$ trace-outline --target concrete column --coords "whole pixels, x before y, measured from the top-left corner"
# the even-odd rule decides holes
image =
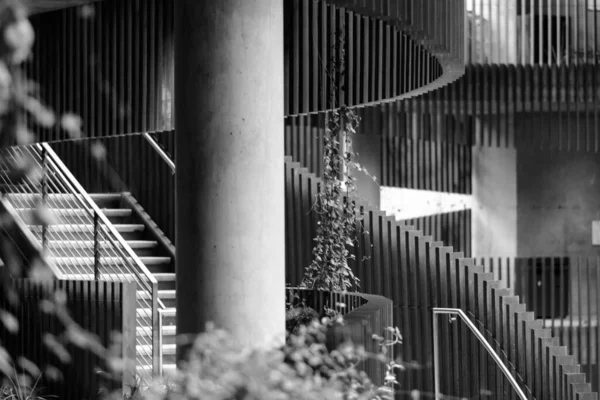
[[[193,334],[203,331],[208,320],[227,330],[245,344],[262,344],[274,338],[283,340],[285,329],[285,268],[283,103],[284,99],[283,40],[283,0],[175,0],[175,123],[177,138],[176,156],[177,174],[177,314],[178,334]],[[181,359],[183,349],[179,347],[177,356]]]

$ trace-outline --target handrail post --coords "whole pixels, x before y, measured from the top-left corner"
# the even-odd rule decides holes
[[[434,311],[433,316],[433,353],[434,375],[434,400],[441,400],[440,389],[440,376],[439,353],[439,336],[438,338],[439,330],[439,319],[436,313]]]
[[[158,368],[158,376],[161,377],[163,376],[163,332],[162,334],[163,326],[163,320],[164,316],[163,314],[163,310],[159,308],[158,311]]]
[[[99,240],[99,219],[98,215],[96,211],[94,211],[93,216],[93,238],[94,260],[94,278],[96,281],[100,279],[100,266],[101,258]]]
[[[45,148],[42,148],[41,154],[42,160],[42,166],[41,189],[41,205],[45,207],[47,203],[47,183],[46,179],[47,173],[47,153]],[[47,248],[47,231],[48,227],[44,220],[42,223],[42,249],[45,251]]]
[[[154,376],[160,376],[162,365],[162,335],[158,304],[158,283],[153,281],[152,286],[152,326],[152,352],[153,372]]]

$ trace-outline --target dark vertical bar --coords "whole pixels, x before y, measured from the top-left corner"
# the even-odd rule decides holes
[[[597,383],[594,382],[594,378],[592,374],[592,350],[591,333],[593,316],[592,311],[592,306],[591,299],[592,295],[591,286],[592,278],[590,262],[590,258],[586,256],[586,278],[585,285],[587,304],[587,319],[588,323],[586,329],[586,339],[587,357],[588,374],[589,380],[593,386],[592,390],[597,391],[596,387]]]
[[[373,72],[372,73],[370,62],[369,62],[372,58],[372,52],[370,46],[370,38],[369,33],[372,30],[371,25],[372,21],[368,18],[363,18],[362,25],[363,23],[363,60],[362,64],[363,68],[362,91],[362,101],[367,102],[372,100],[371,95],[371,91],[372,85],[370,85]]]
[[[355,19],[355,14],[349,10],[346,22],[347,26],[346,30],[348,39],[347,44],[347,53],[346,57],[347,67],[347,73],[345,80],[347,99],[347,104],[355,104],[355,62],[356,64],[355,55],[355,50],[357,39],[355,35],[355,27],[354,23]]]
[[[600,309],[600,256],[596,256],[594,264],[596,277],[595,282],[595,286],[596,312]],[[600,324],[596,324],[595,347],[596,352],[595,356],[596,360],[596,365],[600,364]],[[600,389],[600,368],[596,368],[596,390]],[[590,353],[591,356],[591,350]]]
[[[292,85],[288,87],[288,89],[292,95],[290,107],[290,112],[293,114],[300,112],[300,88],[301,68],[300,45],[300,32],[301,28],[300,23],[300,17],[301,13],[299,12],[300,2],[296,0],[291,2],[292,16],[293,21],[292,24],[292,35],[290,39],[292,46],[291,55],[292,53],[291,64]],[[323,84],[328,85],[329,83],[327,79],[323,79]],[[328,61],[325,57],[324,61],[325,65],[328,65]]]
[[[156,10],[156,2],[161,0],[151,0],[146,2],[149,10],[147,17],[147,32],[144,34],[148,36],[147,46],[148,58],[149,62],[148,69],[148,115],[148,125],[146,129],[150,131],[158,131],[157,118],[158,108],[156,107],[157,103],[157,88],[158,82],[156,78],[158,63],[161,57],[157,55],[157,25],[156,20],[162,17]]]
[[[571,324],[571,331],[576,329],[577,333],[577,342],[578,346],[577,353],[577,359],[580,364],[582,359],[582,354],[583,340],[582,335],[583,327],[581,323],[583,315],[582,308],[582,295],[581,280],[582,276],[581,272],[582,264],[582,257],[578,257],[577,264],[576,286],[577,296],[577,317],[578,325],[576,328]]]
[[[309,18],[309,11],[310,3],[305,1],[300,4],[301,10],[297,10],[297,14],[301,14],[301,20],[300,29],[303,35],[297,39],[301,41],[302,50],[301,48],[302,57],[297,61],[300,63],[301,79],[301,86],[291,89],[300,91],[301,105],[300,112],[306,112],[310,110],[310,102],[309,95],[314,88],[310,85],[310,56],[309,37],[311,22],[312,22]]]
[[[542,315],[539,317],[543,318],[543,323],[544,327],[547,327],[546,302],[547,297],[546,296],[546,285],[547,287],[546,273],[551,267],[552,258],[546,258],[544,259],[540,258],[538,262],[541,269],[541,282],[542,280],[541,289],[541,300],[540,309]]]
[[[557,258],[552,258],[549,272],[550,274],[550,313],[552,334],[555,335],[555,319],[557,315],[555,302],[556,296],[555,290],[556,286],[555,279],[556,278],[557,262],[560,260]]]
[[[572,300],[576,299],[578,294],[573,294],[569,292],[569,300],[568,305],[569,309],[568,314],[569,312],[569,322],[568,327],[569,325],[568,336],[568,347],[572,349],[573,347],[573,315],[575,310],[573,305]],[[576,261],[570,263],[569,268],[570,266],[569,277],[569,281],[573,279],[575,270],[578,270],[577,265],[579,261],[579,257],[574,257],[570,261]]]
[[[565,291],[566,289],[566,280],[564,260],[568,260],[572,260],[571,259],[560,257],[559,260],[559,264],[560,268],[559,273],[560,277],[559,304],[560,326],[560,341],[562,345],[565,345],[564,334],[564,325],[565,313],[569,311],[564,309],[564,301],[566,297]]]

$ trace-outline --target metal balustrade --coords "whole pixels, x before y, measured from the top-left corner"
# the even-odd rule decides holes
[[[496,352],[493,347],[475,325],[461,309],[453,308],[433,308],[433,348],[435,400],[443,398],[440,390],[441,386],[440,337],[440,328],[438,319],[439,315],[451,315],[458,316],[479,342],[497,365],[516,394],[519,399],[523,400],[527,400],[527,396],[523,391],[511,372],[502,359]],[[496,386],[502,388],[502,383],[498,382]],[[514,398],[509,394],[508,398]]]
[[[18,176],[7,169],[0,170],[0,181],[4,198],[8,200],[23,217],[55,267],[64,279],[119,281],[124,282],[136,282],[138,287],[137,306],[138,329],[147,334],[136,336],[137,358],[138,365],[150,365],[152,369],[142,369],[140,378],[147,383],[153,374],[159,374],[159,346],[158,329],[159,321],[158,310],[165,307],[158,298],[158,285],[157,281],[91,197],[81,186],[47,143],[28,146],[13,147],[2,151],[2,158],[7,165],[22,165],[28,159],[41,173]],[[37,216],[41,209],[48,209],[51,214],[50,221],[40,220]]]

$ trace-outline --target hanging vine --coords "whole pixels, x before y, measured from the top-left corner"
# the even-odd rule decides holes
[[[306,268],[302,286],[318,290],[341,291],[358,288],[360,283],[349,264],[349,260],[356,260],[353,249],[359,245],[358,235],[368,234],[361,223],[362,216],[356,205],[356,181],[355,172],[369,173],[357,161],[352,145],[352,135],[356,134],[361,119],[354,110],[342,104],[338,109],[336,94],[344,91],[345,69],[345,28],[343,25],[334,37],[330,67],[326,69],[331,89],[330,94],[330,111],[326,116],[326,124],[323,142],[323,164],[322,183],[313,208],[319,215],[314,247],[312,251],[313,259],[310,265]]]

